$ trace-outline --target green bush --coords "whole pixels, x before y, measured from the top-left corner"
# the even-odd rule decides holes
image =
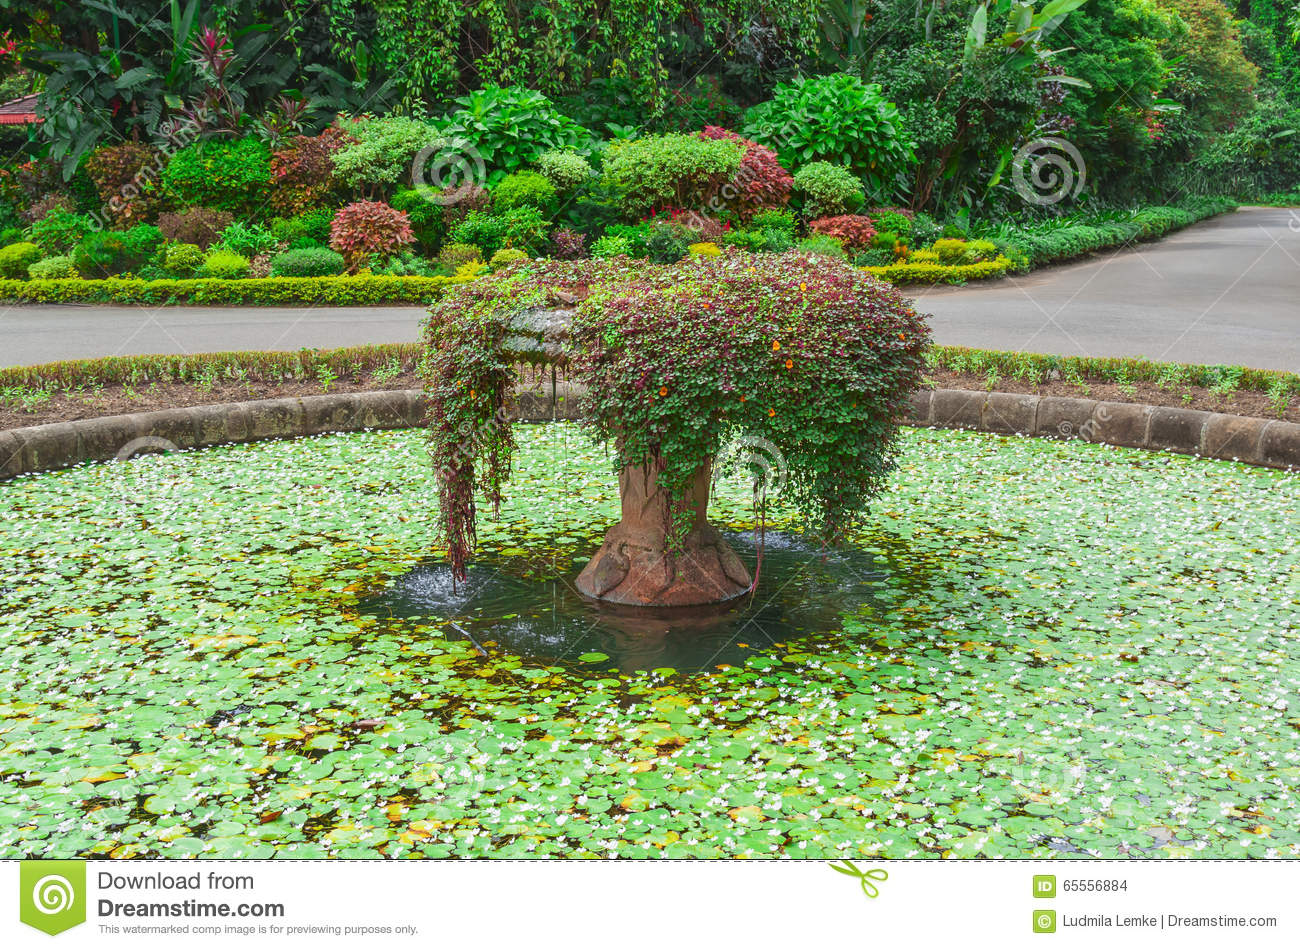
[[[412,166],[417,154],[425,153],[434,162],[434,155],[451,147],[451,143],[430,123],[403,116],[361,118],[344,124],[345,131],[352,139],[331,155],[335,177],[358,195],[371,198],[387,197],[399,184],[412,184]],[[415,169],[417,180],[427,169]]]
[[[250,224],[235,221],[222,231],[220,241],[222,247],[250,259],[273,249],[277,243],[277,239],[269,228],[256,223]]]
[[[688,228],[666,221],[656,221],[651,224],[649,232],[645,240],[646,256],[654,262],[666,264],[676,262],[687,256],[690,246],[697,240],[697,235]]]
[[[885,199],[893,195],[899,175],[915,162],[912,144],[904,129],[903,120],[894,104],[884,99],[880,85],[866,84],[848,73],[799,78],[790,83],[778,84],[773,98],[750,109],[746,114],[745,135],[775,149],[783,165],[792,168],[814,161],[825,161],[847,166],[855,175],[868,183],[873,193]]]
[[[140,270],[153,256],[162,243],[163,237],[158,227],[150,225],[138,225],[125,231],[119,232],[100,231],[88,234],[75,249],[72,256],[77,269],[83,275],[90,277],[115,276]]]
[[[209,252],[198,272],[198,276],[219,279],[243,279],[249,275],[250,267],[250,262],[247,257],[224,248],[218,247]]]
[[[457,147],[464,153],[469,145],[490,173],[489,182],[533,163],[545,151],[564,149],[585,153],[590,150],[593,137],[589,131],[558,111],[551,100],[541,93],[521,86],[488,86],[453,100],[457,108],[444,118],[435,123],[445,137],[459,143]]]
[[[573,151],[554,149],[542,153],[537,160],[538,171],[547,178],[557,191],[564,193],[570,192],[589,182],[595,173],[587,159]]]
[[[476,245],[489,255],[502,248],[508,246],[535,253],[545,246],[550,225],[538,209],[530,207],[520,207],[500,214],[487,214],[477,211],[470,212],[463,221],[452,228],[448,238],[453,242]]]
[[[841,241],[837,238],[826,235],[812,235],[799,241],[796,246],[800,251],[842,259],[847,256]]]
[[[805,216],[810,219],[854,212],[861,208],[865,202],[865,194],[862,182],[845,167],[818,160],[803,166],[793,177],[793,189],[802,195]]]
[[[717,200],[723,186],[731,181],[741,164],[744,149],[737,142],[724,139],[706,139],[695,135],[667,134],[614,143],[609,148],[604,161],[602,183],[614,195],[622,211],[629,216],[638,217],[667,208],[706,210]]]
[[[531,207],[536,208],[549,218],[554,211],[558,201],[557,189],[545,176],[537,172],[523,171],[511,174],[502,179],[491,191],[492,208],[495,212],[502,213],[521,207]]]
[[[196,244],[180,243],[173,243],[165,246],[162,255],[162,269],[170,276],[174,278],[185,278],[192,277],[203,265],[205,258],[204,250]]]
[[[631,256],[632,252],[631,242],[625,237],[612,234],[605,234],[594,242],[591,249],[591,257],[599,259],[605,259],[620,256]]]
[[[439,255],[440,262],[449,267],[454,268],[470,262],[483,262],[483,252],[481,248],[472,244],[451,242],[443,246]]]
[[[334,250],[324,247],[289,250],[272,257],[270,264],[270,276],[275,277],[313,277],[340,275],[345,269],[345,262],[343,256]]]
[[[528,259],[528,255],[524,252],[513,248],[503,248],[492,255],[489,262],[489,266],[495,270],[515,262]]]
[[[90,233],[96,229],[96,222],[88,215],[72,213],[62,208],[54,208],[43,218],[33,223],[30,228],[30,239],[47,254],[68,254]]]
[[[0,277],[12,279],[27,279],[29,267],[39,261],[43,255],[40,247],[31,242],[19,242],[0,248]]]
[[[449,268],[405,250],[391,256],[380,264],[371,266],[371,272],[376,275],[395,276],[412,276],[431,277],[445,274]]]
[[[305,238],[314,241],[316,245],[323,246],[328,243],[330,236],[330,228],[335,210],[322,208],[309,211],[297,216],[286,218],[275,218],[269,223],[270,231],[276,242],[282,242],[290,245]]]
[[[28,268],[28,275],[30,279],[54,279],[75,278],[79,276],[71,256],[55,256],[43,259],[31,264]]]
[[[879,210],[868,213],[878,232],[885,231],[894,233],[901,240],[905,243],[913,243],[913,221],[903,214],[888,210]]]
[[[430,198],[434,197],[426,188],[398,189],[390,203],[393,208],[406,213],[413,233],[419,243],[426,253],[434,253],[443,240],[446,232],[445,206]]]
[[[209,139],[179,150],[171,158],[162,172],[162,181],[168,193],[178,205],[189,207],[198,206],[228,211],[238,216],[249,217],[260,214],[268,199],[271,180],[269,146],[255,137],[235,140]]]
[[[796,220],[793,212],[782,209],[769,209],[755,213],[749,222],[749,228],[759,230],[773,230],[786,233],[793,240],[796,230]]]
[[[867,267],[868,272],[894,283],[939,283],[958,284],[973,280],[988,279],[1003,276],[1009,269],[1010,263],[1006,258],[1000,257],[993,260],[972,264],[949,265],[926,262],[919,263],[899,262],[880,267]]]

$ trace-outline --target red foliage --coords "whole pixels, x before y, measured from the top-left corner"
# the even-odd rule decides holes
[[[759,210],[782,208],[788,203],[793,180],[789,172],[782,166],[773,150],[729,130],[709,125],[698,135],[707,139],[724,139],[740,143],[744,148],[741,165],[731,182],[723,186],[721,196],[727,207],[746,220]]]
[[[193,207],[177,212],[166,212],[159,215],[158,226],[163,236],[169,240],[183,243],[194,244],[205,250],[218,241],[223,230],[232,223],[233,215],[226,211],[201,207]]]
[[[808,223],[810,230],[815,233],[838,238],[846,249],[850,250],[864,247],[870,244],[877,233],[870,216],[847,214],[815,219]]]
[[[161,188],[157,180],[166,160],[162,155],[146,145],[131,142],[97,148],[85,161],[86,171],[92,180],[108,214],[116,225],[124,227],[144,222],[154,217],[162,203]]]
[[[565,228],[556,231],[552,236],[553,257],[563,260],[571,260],[585,258],[588,254],[585,244],[586,238],[584,234]]]
[[[333,124],[317,136],[296,135],[285,148],[273,152],[271,160],[271,173],[274,185],[270,201],[275,210],[285,216],[296,216],[326,203],[335,189],[332,178],[334,169],[332,155],[352,139],[342,128]]]
[[[350,270],[355,271],[371,256],[382,258],[389,256],[415,241],[407,213],[395,209],[381,201],[358,201],[345,206],[336,213],[331,224],[330,246],[344,256]]]

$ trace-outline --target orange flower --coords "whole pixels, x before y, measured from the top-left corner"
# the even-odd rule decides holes
[[[746,401],[746,396],[742,395],[741,394],[740,399],[742,403]]]
[[[775,352],[780,350],[781,346],[779,341],[773,341],[772,346],[772,350]]]
[[[897,337],[901,340],[906,340],[906,337],[904,333],[899,333]]]
[[[662,397],[667,395],[668,391],[667,387],[661,386],[659,390],[659,395]]]
[[[807,288],[806,283],[802,282],[800,284],[800,290],[805,292]]]
[[[776,413],[774,409],[769,409],[769,417],[774,417]]]
[[[792,369],[794,365],[792,359],[787,359],[784,366],[788,369]]]

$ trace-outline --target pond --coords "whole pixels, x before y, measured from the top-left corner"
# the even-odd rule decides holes
[[[479,585],[450,592],[431,544],[434,506],[420,432],[381,432],[229,447],[30,476],[0,485],[0,856],[400,856],[588,854],[637,856],[1300,856],[1299,751],[1300,480],[1295,475],[1172,455],[964,433],[907,431],[892,484],[845,550],[824,553],[806,541],[797,515],[775,508],[765,555],[767,586],[737,613],[708,618],[697,641],[673,626],[647,646],[606,616],[587,637],[573,631],[590,608],[571,599],[566,585],[617,516],[617,491],[605,451],[565,423],[521,428],[515,487],[498,520],[482,519]],[[713,513],[752,567],[753,519],[746,484],[727,483]]]

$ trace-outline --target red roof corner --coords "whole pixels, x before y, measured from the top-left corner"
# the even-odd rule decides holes
[[[35,109],[38,96],[33,94],[0,104],[0,125],[17,125],[34,124],[42,121],[36,114]]]

